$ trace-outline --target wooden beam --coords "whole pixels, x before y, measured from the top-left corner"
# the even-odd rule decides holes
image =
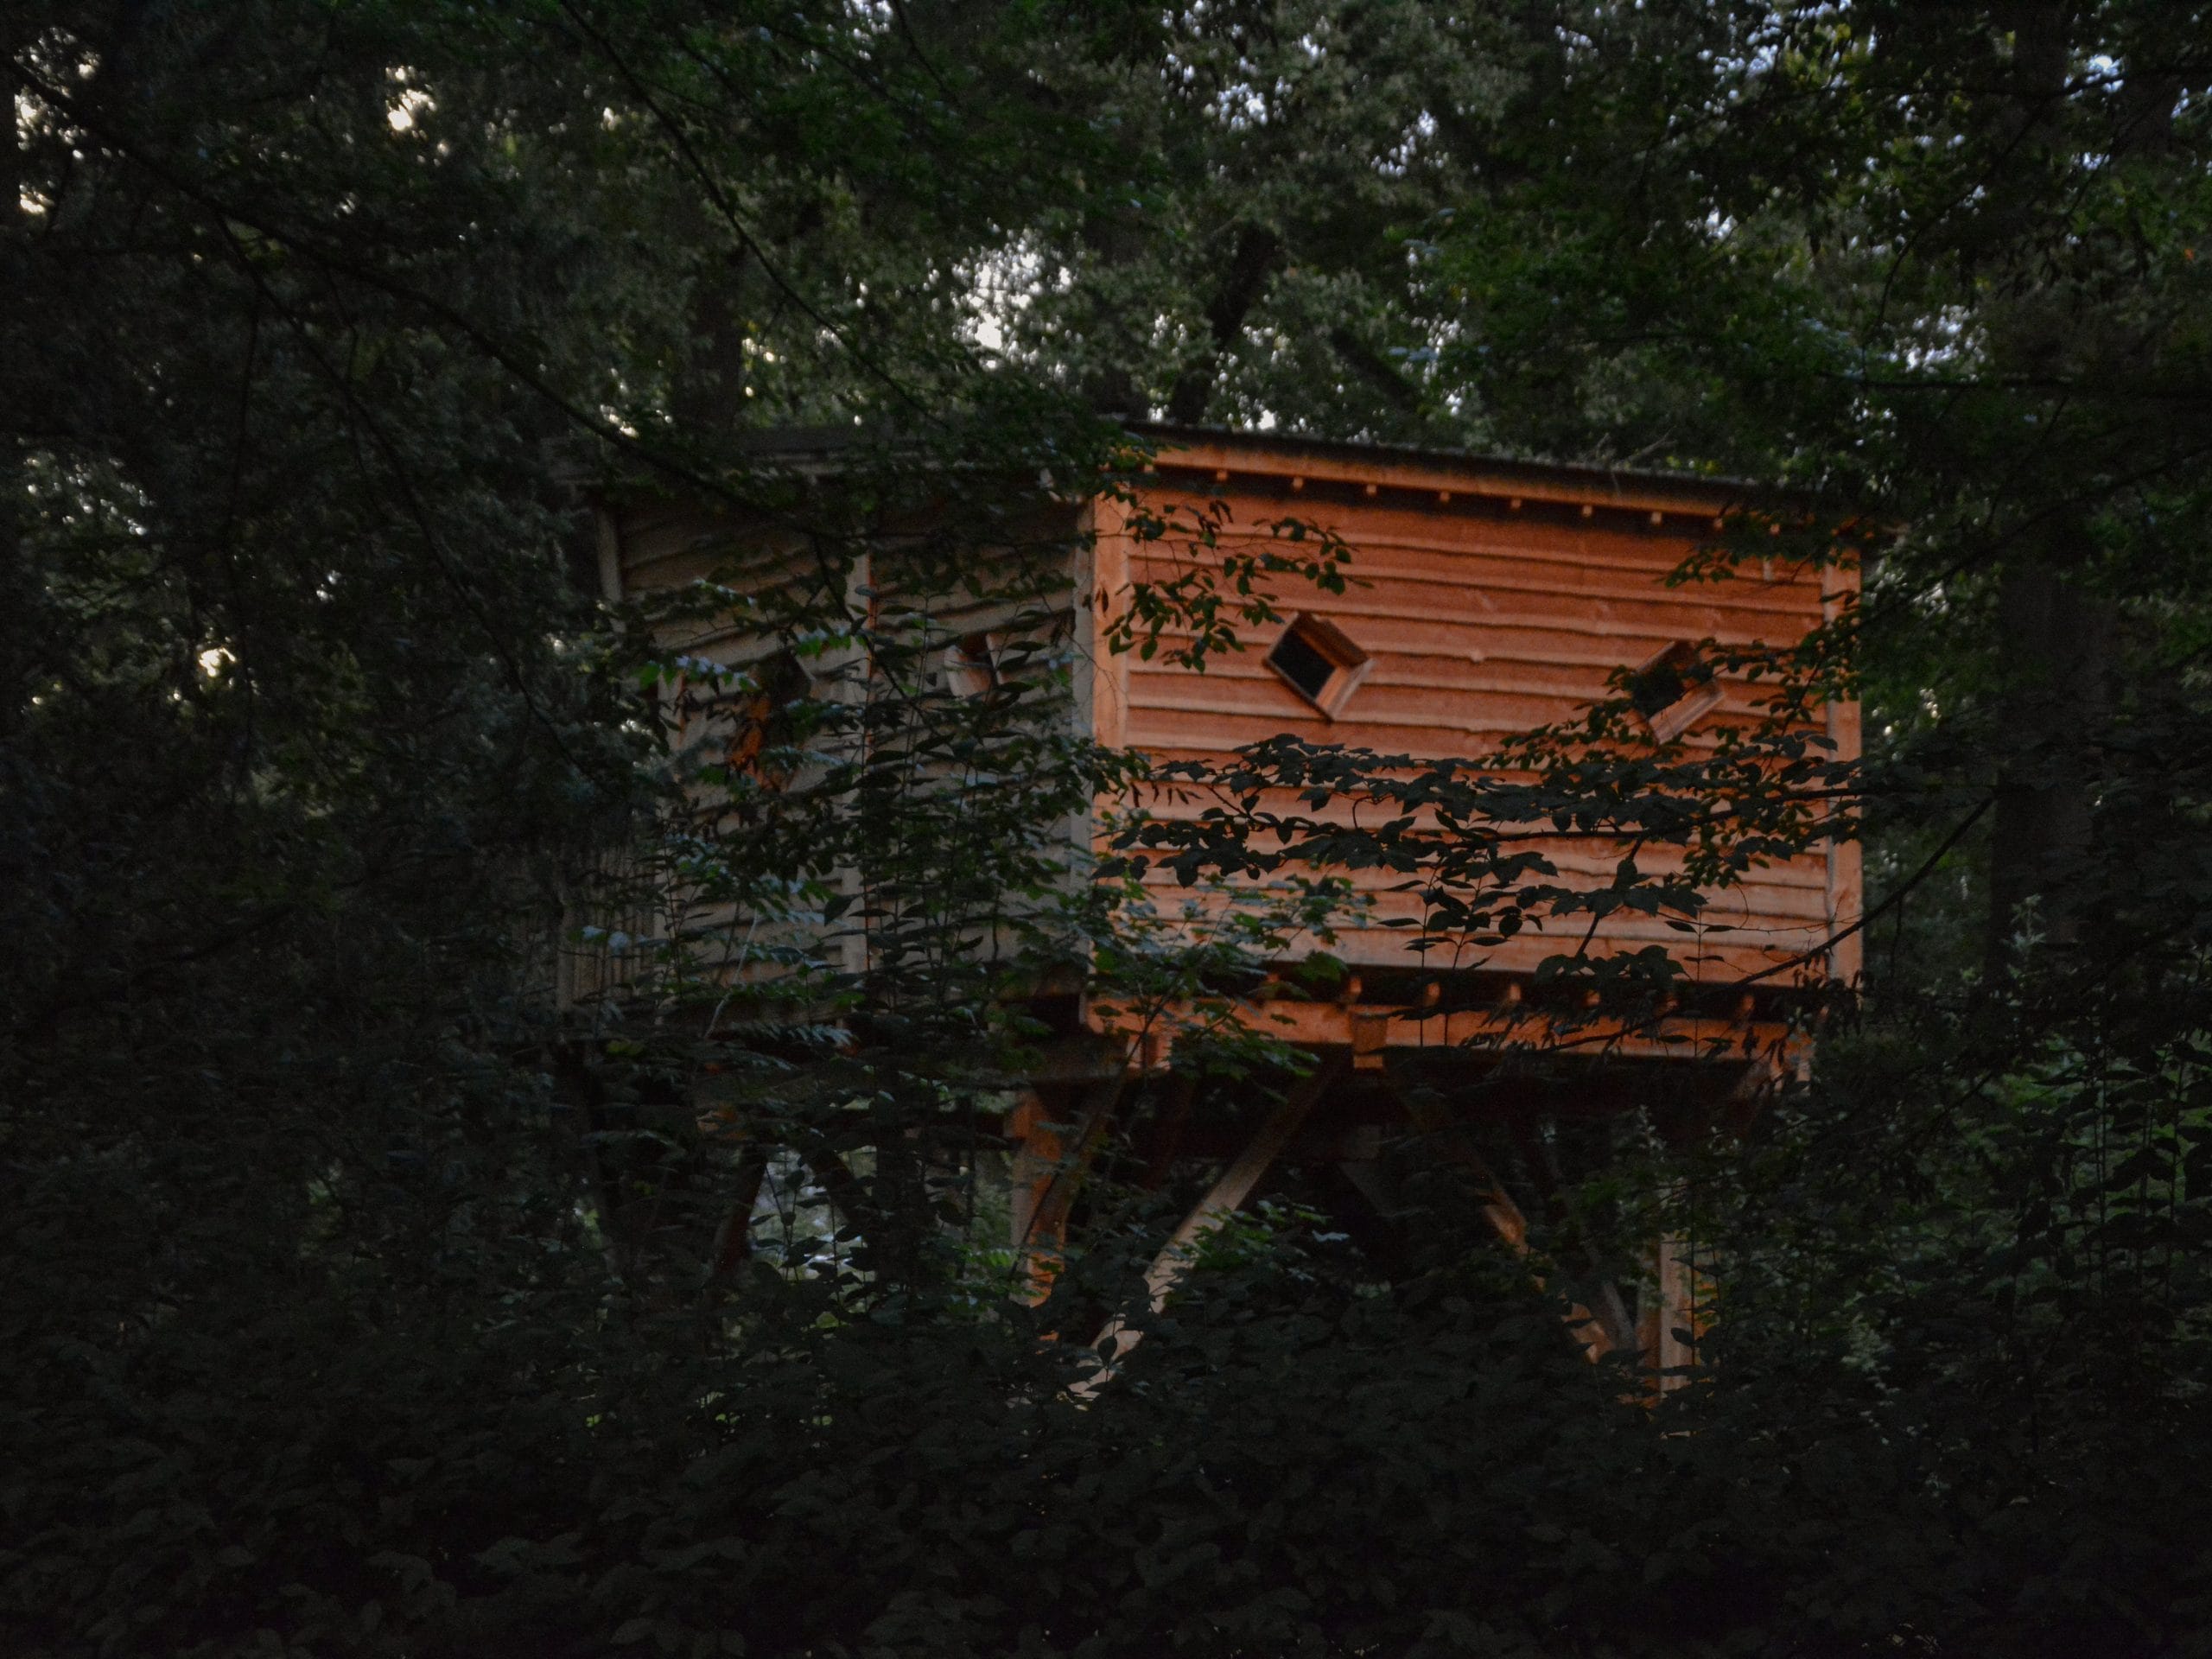
[[[1145,1281],[1148,1306],[1155,1314],[1163,1309],[1175,1286],[1187,1274],[1202,1237],[1247,1201],[1319,1103],[1349,1070],[1349,1055],[1338,1052],[1321,1058],[1315,1070],[1297,1083],[1263,1122],[1252,1139],[1179,1224],[1147,1271]],[[1106,1324],[1091,1345],[1104,1355],[1102,1368],[1071,1389],[1071,1396],[1084,1401],[1103,1388],[1141,1340],[1142,1331],[1130,1329],[1118,1314]]]
[[[1516,509],[1525,501],[1576,505],[1588,503],[1634,511],[1657,509],[1704,516],[1740,506],[1746,491],[1740,486],[1589,467],[1421,454],[1405,450],[1382,454],[1250,435],[1192,435],[1171,436],[1154,465],[1183,472],[1231,470],[1240,485],[1281,482],[1295,492],[1312,483],[1385,487],[1420,493],[1433,501],[1438,493],[1501,499]]]
[[[1323,1058],[1312,1073],[1298,1082],[1266,1118],[1252,1139],[1178,1227],[1147,1271],[1146,1283],[1154,1313],[1163,1307],[1175,1284],[1189,1271],[1196,1245],[1204,1236],[1244,1204],[1325,1093],[1335,1085],[1346,1069],[1346,1057],[1339,1052]]]
[[[1440,1154],[1468,1172],[1478,1185],[1484,1217],[1516,1257],[1530,1254],[1526,1217],[1466,1135],[1440,1102],[1423,1094],[1397,1088],[1394,1078],[1393,1087],[1417,1130]],[[1619,1345],[1626,1338],[1605,1319],[1580,1304],[1570,1304],[1563,1319],[1570,1333],[1592,1363]],[[1539,1275],[1533,1281],[1540,1290],[1545,1284]]]
[[[1305,1048],[1351,1047],[1370,1061],[1389,1051],[1464,1047],[1489,1052],[1531,1048],[1547,1052],[1696,1063],[1769,1057],[1789,1064],[1809,1048],[1806,1038],[1781,1020],[1691,1016],[1671,1012],[1642,1021],[1536,1014],[1521,1006],[1517,986],[1509,986],[1506,1003],[1494,1007],[1427,1013],[1416,1007],[1281,999],[1235,1005],[1228,1016],[1240,1027]],[[1087,1003],[1084,1018],[1095,1033],[1124,1042],[1139,1034],[1144,1024],[1121,1012]],[[1221,1017],[1218,1008],[1174,1004],[1146,1011],[1146,1021],[1199,1022]]]

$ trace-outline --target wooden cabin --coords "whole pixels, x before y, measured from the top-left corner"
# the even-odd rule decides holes
[[[1741,486],[1701,478],[1545,465],[1256,434],[1152,428],[1153,464],[1116,490],[1067,492],[1023,510],[1024,537],[1064,549],[1060,629],[1075,645],[1070,717],[1105,744],[1140,749],[1160,764],[1225,760],[1242,747],[1283,734],[1419,759],[1481,756],[1518,732],[1567,719],[1606,693],[1612,676],[1699,649],[1794,643],[1848,601],[1848,569],[1740,561],[1732,580],[1669,585],[1668,576],[1752,502]],[[1317,1067],[1273,1110],[1232,1120],[1192,1111],[1161,1034],[1076,998],[1066,1039],[1013,1118],[1017,1235],[1046,1249],[1066,1225],[1084,1165],[1134,1088],[1154,1090],[1136,1153],[1148,1169],[1223,1168],[1178,1236],[1183,1243],[1287,1167],[1326,1166],[1383,1206],[1378,1148],[1413,1131],[1469,1170],[1493,1225],[1518,1247],[1529,1185],[1497,1175],[1478,1124],[1598,1119],[1643,1107],[1684,1124],[1708,1122],[1803,1059],[1802,1026],[1791,1014],[1810,986],[1856,980],[1860,884],[1857,844],[1847,837],[1753,873],[1716,900],[1690,932],[1635,912],[1606,918],[1586,942],[1599,954],[1661,944],[1677,953],[1692,982],[1674,1010],[1602,1031],[1578,1025],[1573,1055],[1544,1070],[1507,1064],[1505,1049],[1528,1046],[1541,961],[1581,942],[1535,931],[1468,953],[1408,951],[1408,894],[1371,874],[1375,911],[1342,927],[1330,949],[1351,970],[1324,994],[1273,985],[1251,1015],[1313,1053]],[[1267,526],[1290,518],[1342,542],[1351,582],[1334,593],[1283,574],[1262,578],[1282,619],[1192,664],[1171,625],[1151,656],[1113,648],[1113,628],[1138,586],[1173,583],[1193,562],[1279,540]],[[663,504],[605,517],[601,569],[610,597],[668,589],[701,579],[737,535],[728,514]],[[1650,715],[1653,732],[1695,747],[1753,716],[1759,690],[1723,676]],[[763,643],[731,617],[701,616],[675,628],[670,644],[722,663],[759,661]],[[1603,884],[1621,849],[1593,840],[1553,852],[1564,879]],[[960,637],[969,671],[988,677],[1002,642],[980,612]],[[1823,733],[1843,760],[1858,753],[1856,705],[1830,704]],[[1630,1341],[1630,1313],[1592,1309],[1593,1347]],[[1657,1271],[1678,1301],[1686,1277],[1661,1246]],[[1161,815],[1197,809],[1160,789],[1145,804]],[[1660,1360],[1670,1354],[1645,1319],[1644,1345]],[[829,479],[839,463],[826,449],[815,465]],[[1160,1294],[1179,1269],[1163,1255]]]

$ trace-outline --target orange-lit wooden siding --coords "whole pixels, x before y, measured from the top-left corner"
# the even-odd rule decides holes
[[[1273,542],[1264,524],[1289,515],[1337,532],[1352,549],[1355,584],[1341,597],[1286,578],[1270,591],[1280,610],[1325,615],[1376,660],[1336,720],[1325,717],[1278,679],[1263,660],[1278,631],[1269,626],[1199,672],[1158,657],[1101,658],[1101,733],[1168,760],[1214,758],[1278,733],[1424,758],[1478,755],[1530,727],[1567,719],[1605,691],[1612,671],[1644,663],[1676,641],[1787,645],[1821,621],[1824,583],[1819,572],[1756,565],[1729,581],[1666,587],[1665,579],[1712,530],[1725,495],[1662,480],[1620,485],[1587,473],[1485,478],[1478,463],[1372,464],[1249,439],[1164,450],[1141,493],[1145,506],[1176,523],[1211,510],[1225,538]],[[1596,950],[1666,945],[1700,981],[1734,980],[1815,950],[1858,909],[1855,849],[1846,847],[1763,870],[1714,899],[1694,937],[1649,917],[1611,920],[1597,932]],[[1127,513],[1103,513],[1098,561],[1102,583],[1165,579],[1193,554],[1173,538],[1142,543],[1126,533]],[[1580,941],[1564,918],[1551,931],[1478,956],[1429,957],[1429,964],[1522,972]],[[1404,931],[1368,926],[1343,934],[1336,953],[1360,964],[1414,966]],[[1589,840],[1546,845],[1565,875],[1610,880],[1619,849]],[[1691,730],[1694,747],[1724,723],[1755,718],[1754,687],[1726,684],[1726,701]],[[1830,734],[1855,749],[1855,710],[1835,710]],[[1416,916],[1409,895],[1380,894],[1381,915]],[[1850,975],[1856,965],[1847,944],[1816,967]]]
[[[1656,479],[1226,436],[1172,442],[1140,490],[1150,507],[1195,510],[1225,502],[1228,533],[1267,540],[1266,522],[1290,516],[1335,530],[1352,546],[1354,586],[1341,597],[1287,584],[1276,592],[1281,608],[1325,615],[1376,659],[1338,720],[1325,720],[1277,679],[1263,661],[1275,631],[1259,630],[1239,652],[1213,658],[1205,673],[1105,651],[1100,635],[1130,576],[1158,577],[1176,543],[1140,545],[1127,532],[1128,508],[1109,496],[1039,516],[1037,542],[1072,543],[1067,592],[1089,614],[1092,647],[1074,685],[1073,715],[1105,743],[1138,746],[1165,760],[1213,758],[1279,733],[1425,757],[1478,755],[1531,726],[1567,718],[1605,690],[1608,676],[1680,640],[1787,643],[1815,626],[1848,579],[1780,567],[1745,569],[1733,580],[1667,588],[1663,580],[1738,501],[1716,486]],[[1714,900],[1701,936],[1687,935],[1651,918],[1622,920],[1599,931],[1600,949],[1664,944],[1701,981],[1730,981],[1814,950],[1859,910],[1857,848],[1848,845],[1767,869]],[[664,504],[608,516],[601,564],[610,596],[683,587],[716,572],[741,590],[787,582],[811,565],[799,534]],[[772,647],[735,615],[672,625],[663,644],[728,664],[753,664]],[[1522,972],[1573,942],[1563,927],[1480,959],[1432,956],[1428,965]],[[1402,930],[1369,927],[1333,947],[1361,963],[1416,967]],[[1563,874],[1609,880],[1619,849],[1595,840],[1547,845]],[[1751,716],[1751,687],[1736,686],[1690,736]],[[1832,708],[1827,728],[1846,754],[1857,752],[1856,707]],[[1848,938],[1827,955],[1828,972],[1855,977],[1857,942]],[[1414,913],[1402,895],[1382,895],[1382,915]],[[946,620],[966,606],[950,595],[928,607]],[[815,663],[825,686],[847,664]],[[1079,532],[1096,527],[1096,547],[1084,550]],[[999,626],[979,611],[972,626]]]

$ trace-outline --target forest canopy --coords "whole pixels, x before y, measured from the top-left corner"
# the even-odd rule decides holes
[[[16,118],[0,263],[0,1633],[13,1653],[1108,1655],[2194,1652],[2205,1646],[2212,1534],[2212,15],[2194,4],[1199,0],[1181,7],[1085,3],[113,0],[0,16]],[[1773,734],[1749,760],[1611,760],[1648,685],[1515,747],[1513,782],[1265,745],[1220,783],[1446,801],[1455,829],[1419,855],[1468,926],[1559,897],[1497,855],[1496,825],[1560,814],[1700,849],[1712,884],[1850,824],[1866,849],[1865,977],[1796,1005],[1816,1059],[1728,1135],[1622,1136],[1511,1255],[1454,1168],[1417,1170],[1387,1255],[1297,1189],[1223,1227],[1160,1311],[1143,1274],[1184,1206],[1105,1146],[1078,1243],[1039,1274],[986,1195],[1043,995],[1074,964],[1130,1003],[1209,1007],[1341,900],[1324,882],[1198,943],[1143,903],[1131,861],[1172,860],[1199,887],[1287,855],[1229,813],[1202,835],[1130,821],[1116,862],[1072,858],[1065,825],[1142,763],[1033,717],[1051,652],[932,633],[872,601],[861,556],[895,521],[917,582],[971,586],[1050,499],[1134,475],[1160,422],[1729,478],[1803,510],[1705,549],[1685,582],[1755,556],[1849,563],[1862,597],[1767,671],[1799,706],[1860,701],[1862,764]],[[779,654],[736,674],[678,657],[599,576],[606,504],[678,501],[781,524],[809,550],[808,580],[672,602],[749,605]],[[1723,1287],[1685,1387],[1586,1358],[1568,1333],[1662,1227],[1694,1231]],[[1131,609],[1122,645],[1237,650],[1251,575],[1193,527],[1201,577]],[[1195,1029],[1199,1110],[1268,1109],[1310,1065],[1290,1045]],[[1269,577],[1357,582],[1357,551],[1286,536]],[[1664,957],[1587,989],[1623,1018],[1670,992]],[[1061,566],[1001,556],[993,601],[1019,618]],[[1695,904],[1629,859],[1612,903]],[[880,696],[799,696],[861,665]],[[1407,855],[1329,827],[1339,862]],[[720,747],[685,747],[681,721],[712,707]],[[1098,1322],[1145,1336],[1101,1370]]]

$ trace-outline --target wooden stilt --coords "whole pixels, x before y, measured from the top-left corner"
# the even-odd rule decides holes
[[[1120,1072],[1085,1086],[1071,1125],[1063,1126],[1048,1122],[1043,1103],[1033,1092],[1023,1098],[1008,1125],[1017,1141],[1013,1170],[1012,1241],[1020,1267],[1017,1296],[1034,1304],[1047,1297],[1062,1260],[1068,1222],[1077,1192],[1103,1141],[1128,1083],[1128,1072]]]
[[[727,1283],[752,1255],[752,1217],[766,1173],[766,1154],[756,1145],[748,1143],[740,1155],[729,1208],[715,1237],[709,1265],[709,1282],[719,1285]]]
[[[1658,1390],[1664,1392],[1681,1388],[1690,1380],[1684,1372],[1696,1363],[1697,1306],[1694,1252],[1689,1240],[1677,1233],[1662,1234],[1658,1241],[1656,1328],[1652,1351]]]
[[[1033,1089],[1024,1092],[1007,1120],[1006,1130],[1013,1147],[1010,1172],[1009,1243],[1018,1256],[1028,1249],[1033,1236],[1038,1206],[1066,1148],[1049,1120],[1049,1112]]]

